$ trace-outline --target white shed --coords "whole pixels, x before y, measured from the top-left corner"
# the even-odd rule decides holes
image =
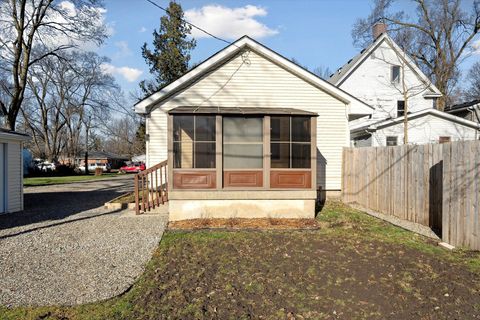
[[[23,143],[29,139],[27,135],[3,129],[0,129],[0,214],[5,213],[21,211],[23,210],[23,154],[22,156]]]

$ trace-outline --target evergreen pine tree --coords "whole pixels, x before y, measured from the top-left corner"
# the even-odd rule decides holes
[[[196,45],[195,39],[187,39],[192,27],[183,20],[184,13],[181,6],[174,1],[171,1],[167,10],[167,14],[161,17],[159,30],[154,30],[153,35],[153,50],[148,49],[146,42],[142,47],[142,55],[150,68],[150,73],[154,75],[154,79],[149,81],[145,80],[141,81],[140,86],[141,90],[146,94],[150,94],[155,92],[177,79],[187,72],[190,58],[190,52]]]

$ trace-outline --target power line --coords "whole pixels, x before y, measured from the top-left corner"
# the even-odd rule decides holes
[[[201,28],[190,22],[180,17],[177,17],[181,20],[187,24],[208,35],[215,39],[226,43],[230,45],[235,45],[234,43],[216,36],[202,28]],[[145,0],[148,2],[158,8],[162,10],[168,14],[172,14],[167,9],[159,5],[153,1],[151,0]]]

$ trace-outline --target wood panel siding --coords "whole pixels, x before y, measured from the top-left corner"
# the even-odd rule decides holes
[[[224,187],[263,187],[263,171],[224,171]]]
[[[173,170],[173,187],[176,189],[216,189],[216,170],[200,171],[187,171],[183,170],[179,171]]]
[[[311,171],[303,171],[275,170],[271,170],[270,175],[270,188],[283,188],[287,189],[294,188],[311,188],[311,183],[312,179],[311,176]]]
[[[341,167],[342,147],[349,146],[349,132],[347,124],[347,106],[341,101],[262,56],[253,52],[249,52],[246,64],[239,55],[209,73],[165,102],[156,106],[147,120],[147,162],[149,166],[159,163],[167,158],[167,111],[178,106],[205,106],[238,107],[296,108],[320,114],[317,120],[317,184],[325,189],[339,190],[341,182]]]

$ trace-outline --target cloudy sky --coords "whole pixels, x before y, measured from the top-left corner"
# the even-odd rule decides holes
[[[288,58],[293,58],[311,69],[318,67],[327,67],[334,70],[342,65],[360,50],[353,47],[351,35],[352,26],[357,18],[367,16],[373,3],[369,0],[274,0],[269,1],[217,0],[178,0],[185,12],[186,19],[195,24],[224,39],[233,40],[247,34]],[[149,76],[148,68],[141,55],[141,47],[144,42],[151,43],[153,29],[158,28],[160,16],[165,13],[144,0],[106,0],[106,19],[112,34],[106,43],[99,49],[100,53],[110,58],[112,62],[104,67],[106,71],[113,74],[126,92],[138,88],[138,82]],[[213,39],[194,29],[192,34],[197,40],[197,46],[192,55],[192,63],[200,62],[225,46],[223,42]],[[478,42],[479,54],[468,59],[464,64],[464,69],[480,58],[480,42]],[[168,7],[168,0],[155,0],[160,6]]]

